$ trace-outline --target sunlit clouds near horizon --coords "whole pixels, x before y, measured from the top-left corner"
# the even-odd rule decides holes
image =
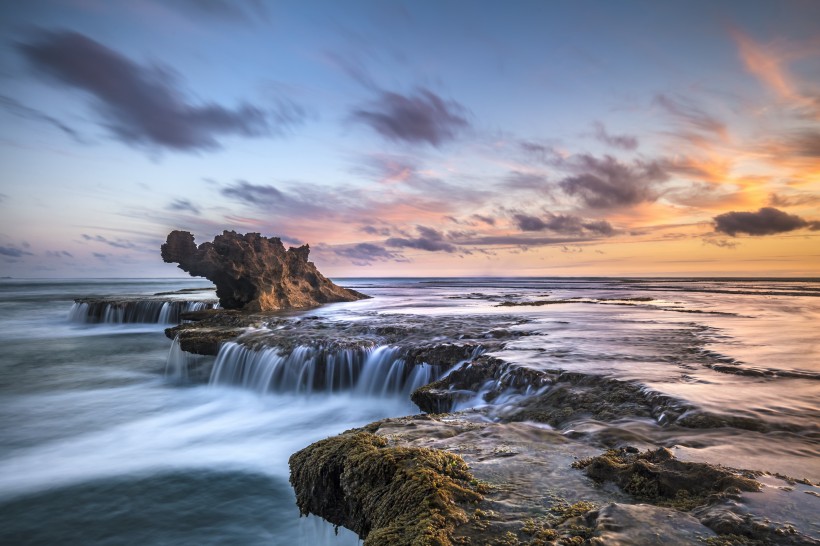
[[[0,163],[0,277],[174,276],[183,274],[159,258],[159,246],[171,229],[190,230],[201,243],[226,229],[277,236],[287,245],[311,244],[311,259],[329,276],[568,275],[591,276],[820,276],[820,3],[808,1],[634,2],[288,2],[65,0],[0,5]]]

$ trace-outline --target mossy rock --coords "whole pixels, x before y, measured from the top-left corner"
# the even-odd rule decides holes
[[[662,448],[640,452],[634,448],[627,447],[608,451],[598,456],[578,461],[572,465],[576,468],[584,469],[588,476],[598,481],[613,481],[624,491],[642,500],[683,510],[689,510],[717,499],[722,495],[740,491],[757,492],[761,486],[753,477],[741,471],[703,463],[685,462],[676,459],[670,449]]]
[[[336,525],[351,529],[364,539],[365,546],[389,544],[393,546],[446,546],[457,543],[452,534],[456,527],[471,521],[464,507],[483,499],[475,486],[476,482],[461,457],[442,450],[406,447],[390,447],[384,437],[359,430],[355,430],[313,444],[291,456],[289,463],[291,470],[290,481],[296,492],[298,506],[302,515],[315,514]]]

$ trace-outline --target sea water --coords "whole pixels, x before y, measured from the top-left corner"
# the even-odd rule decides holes
[[[397,382],[390,370],[398,365],[386,346],[362,357],[360,382],[338,379],[338,388],[312,390],[296,375],[286,375],[282,366],[309,368],[304,361],[285,363],[275,354],[249,355],[229,344],[223,348],[209,382],[189,381],[171,365],[181,357],[163,333],[164,323],[84,323],[69,316],[75,298],[146,295],[191,288],[207,289],[210,283],[195,279],[0,281],[0,544],[358,544],[356,535],[315,518],[300,518],[288,479],[287,457],[310,443],[381,418],[419,413],[408,397],[410,389],[432,377],[428,374]],[[816,325],[820,316],[820,283],[815,280],[441,279],[348,279],[340,283],[376,297],[358,302],[332,305],[308,312],[330,321],[377,317],[395,325],[409,317],[471,317],[491,323],[495,317],[520,317],[528,334],[510,343],[498,356],[524,365],[604,375],[635,382],[727,418],[743,417],[762,426],[684,431],[637,419],[615,423],[579,422],[572,434],[638,437],[659,445],[678,445],[678,456],[820,479],[817,423],[820,419],[820,343]],[[231,354],[253,363],[262,381],[239,374]],[[562,300],[560,305],[501,307],[504,301],[535,302],[545,299]]]

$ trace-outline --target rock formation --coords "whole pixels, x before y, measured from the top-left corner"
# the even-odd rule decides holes
[[[202,276],[214,282],[221,306],[226,309],[241,309],[245,311],[256,312],[311,307],[330,302],[352,301],[369,297],[356,291],[339,287],[320,273],[312,262],[308,261],[309,245],[285,249],[280,239],[264,237],[257,233],[239,234],[233,231],[225,231],[211,242],[202,243],[197,247],[192,234],[185,231],[171,231],[161,249],[162,259],[168,263],[179,263],[178,267],[194,276]]]

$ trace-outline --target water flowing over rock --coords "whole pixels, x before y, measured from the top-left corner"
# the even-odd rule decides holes
[[[308,261],[309,246],[291,247],[286,251],[280,239],[264,237],[257,233],[239,234],[233,231],[225,231],[211,242],[206,242],[196,246],[192,233],[184,231],[171,231],[161,249],[162,259],[168,263],[177,263],[179,268],[195,276],[205,277],[215,283],[221,306],[226,309],[240,309],[252,312],[270,311],[295,308],[307,308],[330,302],[352,301],[369,297],[358,292],[338,286],[321,274],[312,262]]]
[[[69,321],[90,324],[118,324],[141,323],[170,324],[179,324],[183,313],[195,312],[214,308],[215,304],[211,302],[152,299],[77,299],[69,312]]]

